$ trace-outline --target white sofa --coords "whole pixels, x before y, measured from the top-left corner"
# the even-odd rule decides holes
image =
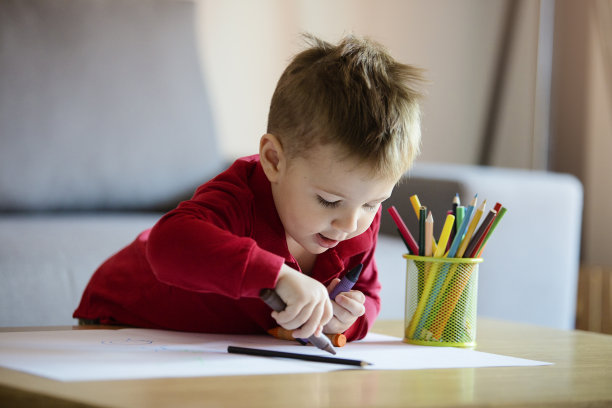
[[[219,171],[227,163],[218,151],[208,97],[200,74],[194,36],[194,4],[188,1],[162,0],[9,0],[0,2],[0,194],[0,326],[57,325],[75,324],[71,315],[91,274],[104,259],[134,239],[140,231],[153,225],[162,213],[191,194],[195,187]],[[482,315],[563,328],[573,328],[580,239],[582,188],[571,176],[529,171],[418,163],[386,205],[396,205],[413,231],[417,229],[408,198],[414,193],[437,214],[444,214],[457,191],[465,202],[477,191],[482,199],[502,202],[509,210],[487,247],[480,273],[478,312]],[[405,249],[385,211],[376,255],[383,287],[383,304],[380,318],[404,318]]]

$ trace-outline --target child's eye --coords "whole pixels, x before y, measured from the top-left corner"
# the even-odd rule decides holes
[[[363,206],[366,210],[371,211],[377,210],[379,204],[364,204]]]
[[[340,201],[336,201],[332,202],[326,200],[321,197],[322,196],[317,195],[317,199],[319,203],[320,204],[324,207],[329,208],[333,208],[337,207],[340,203]]]

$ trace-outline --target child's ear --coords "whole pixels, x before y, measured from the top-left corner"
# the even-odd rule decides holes
[[[267,133],[261,137],[259,150],[260,160],[264,171],[268,179],[271,183],[277,181],[286,164],[284,154],[281,143],[275,135]]]

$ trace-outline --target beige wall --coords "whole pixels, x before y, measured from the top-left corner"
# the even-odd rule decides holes
[[[553,149],[552,160],[553,169],[574,174],[580,178],[584,185],[585,198],[583,224],[583,264],[612,266],[612,212],[609,207],[612,202],[612,87],[612,4],[609,0],[592,0],[580,2],[569,0],[557,0],[556,5],[556,41],[554,62],[557,67],[554,78],[554,108],[552,114],[552,122],[557,142]]]
[[[301,49],[299,33],[307,31],[333,43],[348,32],[369,36],[385,44],[397,59],[425,68],[431,84],[427,88],[428,95],[424,103],[422,161],[476,162],[489,95],[489,91],[506,2],[502,1],[484,1],[300,0],[261,0],[254,2],[246,0],[201,0],[200,5],[200,35],[205,68],[215,103],[216,117],[225,153],[232,157],[255,153],[259,136],[265,131],[268,104],[278,77],[293,54]],[[523,9],[514,53],[519,57],[513,65],[511,96],[517,103],[504,104],[513,119],[505,124],[514,136],[510,146],[500,145],[495,154],[504,165],[519,167],[529,163],[521,160],[531,128],[531,78],[521,79],[525,74],[532,75],[535,62],[533,40],[537,34],[537,27],[534,23],[533,6]],[[516,149],[516,154],[507,151]]]
[[[214,114],[223,152],[230,158],[256,153],[260,135],[265,132],[268,105],[277,80],[290,58],[301,46],[299,33],[307,31],[334,43],[347,32],[369,36],[385,44],[397,59],[425,68],[430,81],[423,107],[423,137],[421,161],[437,162],[476,163],[486,115],[507,4],[507,0],[256,0],[199,0],[199,34],[203,67],[214,103]],[[551,164],[553,170],[575,174],[585,183],[584,262],[612,265],[609,240],[612,229],[612,213],[607,208],[612,201],[612,166],[608,157],[612,154],[610,88],[606,88],[611,62],[602,60],[601,42],[592,22],[597,13],[588,13],[596,4],[609,6],[611,0],[555,0],[555,56],[551,128],[553,138]],[[534,168],[534,124],[548,119],[535,116],[536,71],[540,1],[520,1],[496,134],[498,138],[492,150],[492,164],[505,167]]]

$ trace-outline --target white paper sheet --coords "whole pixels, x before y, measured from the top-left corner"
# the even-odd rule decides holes
[[[142,329],[121,329],[117,330],[80,330],[0,333],[0,366],[62,381],[79,381],[208,376],[277,374],[322,372],[347,369],[388,370],[502,366],[530,366],[551,364],[542,362],[450,347],[415,346],[404,343],[398,338],[371,333],[364,340],[350,343],[341,348],[337,348],[337,357],[361,360],[374,364],[363,368],[280,358],[261,357],[226,353],[228,345],[331,356],[313,347],[265,336],[204,334]]]

